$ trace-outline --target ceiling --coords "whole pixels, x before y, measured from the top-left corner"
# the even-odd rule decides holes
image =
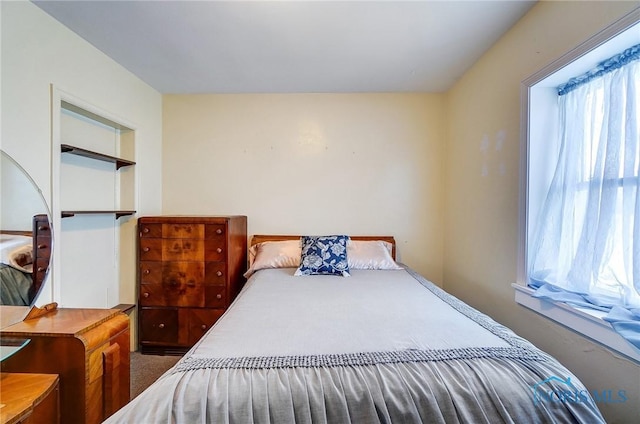
[[[235,1],[33,1],[36,5],[160,92],[177,94],[200,93],[390,92],[443,92],[450,88],[476,60],[532,7],[535,1],[454,1]]]

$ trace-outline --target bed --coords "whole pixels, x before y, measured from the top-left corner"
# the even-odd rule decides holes
[[[410,268],[394,261],[395,245],[392,237],[341,237],[339,243],[326,237],[256,236],[252,239],[247,283],[226,313],[182,359],[136,398],[106,421],[110,423],[389,423],[604,422],[596,404],[580,380],[556,360],[516,334],[432,284]],[[347,247],[344,256],[338,243]]]
[[[38,214],[33,217],[33,231],[13,230],[0,230],[0,305],[27,306],[31,305],[43,282],[49,262],[51,249],[50,248],[51,240],[47,214]]]

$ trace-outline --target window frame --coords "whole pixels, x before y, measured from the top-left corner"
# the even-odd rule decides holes
[[[536,180],[530,178],[532,171],[529,164],[541,155],[539,144],[544,135],[540,132],[540,128],[557,128],[557,113],[557,92],[554,87],[574,76],[582,74],[599,62],[627,48],[631,37],[637,38],[637,34],[640,29],[640,7],[634,10],[561,57],[526,79],[521,84],[520,180],[519,185],[519,212],[517,282],[512,285],[515,291],[515,302],[624,355],[631,360],[640,363],[640,353],[614,330],[608,322],[602,319],[603,313],[562,303],[539,299],[532,296],[534,290],[528,287],[527,265],[528,245],[532,229],[536,219],[534,211],[537,206],[538,211],[552,177],[552,170],[535,170]],[[545,148],[559,149],[559,139],[556,144]]]

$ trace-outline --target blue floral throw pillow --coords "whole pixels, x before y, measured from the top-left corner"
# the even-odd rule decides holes
[[[335,235],[333,236],[303,236],[301,239],[301,260],[300,265],[294,275],[341,275],[346,277],[350,275],[347,257],[347,244],[349,237],[345,235]]]

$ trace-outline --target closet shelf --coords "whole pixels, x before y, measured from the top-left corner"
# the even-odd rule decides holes
[[[128,160],[112,156],[107,155],[70,145],[66,144],[61,144],[61,153],[68,153],[89,158],[109,162],[116,163],[116,169],[126,166],[135,165],[135,162]]]
[[[73,210],[71,211],[61,211],[61,217],[64,218],[72,217],[76,215],[99,214],[115,214],[116,219],[121,217],[135,214],[137,212],[134,210]]]

